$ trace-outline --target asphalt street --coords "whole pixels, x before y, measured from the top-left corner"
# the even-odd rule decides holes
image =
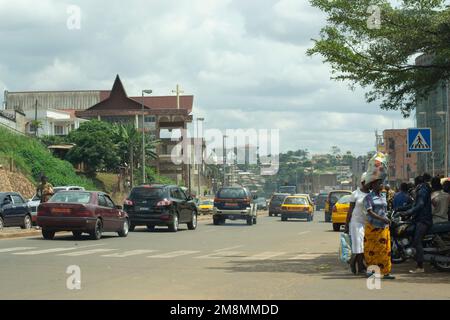
[[[76,241],[69,235],[57,235],[54,241],[47,241],[39,237],[0,240],[0,299],[220,299],[297,299],[450,299],[450,274],[436,271],[430,265],[426,266],[427,273],[422,275],[409,275],[408,270],[414,266],[413,262],[395,265],[393,271],[398,279],[382,281],[380,290],[368,290],[366,279],[352,275],[346,266],[338,261],[339,233],[333,232],[331,224],[323,222],[323,213],[316,212],[315,221],[310,223],[300,220],[281,222],[279,217],[260,216],[257,225],[247,226],[244,221],[229,222],[225,225],[214,226],[211,221],[200,222],[196,231],[189,231],[184,225],[179,233],[171,233],[162,228],[152,232],[138,228],[126,238],[120,238],[114,234],[107,234],[99,241],[84,239]],[[66,272],[69,266],[79,266],[81,273],[80,290],[68,290],[66,283],[69,276]]]

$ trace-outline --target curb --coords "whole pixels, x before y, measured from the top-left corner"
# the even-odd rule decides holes
[[[0,240],[4,239],[17,238],[27,237],[36,236],[40,236],[41,234],[41,230],[34,230],[30,231],[19,232],[9,233],[0,233]]]

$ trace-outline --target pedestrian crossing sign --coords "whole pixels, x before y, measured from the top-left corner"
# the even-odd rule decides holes
[[[408,130],[408,136],[407,134],[408,142],[407,140],[408,146],[408,152],[432,152],[432,137],[430,128],[412,128]]]

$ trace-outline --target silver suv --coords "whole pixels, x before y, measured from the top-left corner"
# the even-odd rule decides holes
[[[252,225],[257,223],[257,206],[255,202],[256,196],[252,196],[251,192],[246,188],[238,186],[239,187],[223,187],[218,191],[214,200],[213,219],[215,225],[223,224],[227,219],[232,220],[246,220],[248,225]]]

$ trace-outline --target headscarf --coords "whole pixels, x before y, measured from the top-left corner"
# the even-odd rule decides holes
[[[382,180],[383,182],[386,178],[387,174],[387,156],[380,152],[378,152],[369,160],[368,164],[368,168],[366,178],[364,183],[369,184],[377,180]]]

